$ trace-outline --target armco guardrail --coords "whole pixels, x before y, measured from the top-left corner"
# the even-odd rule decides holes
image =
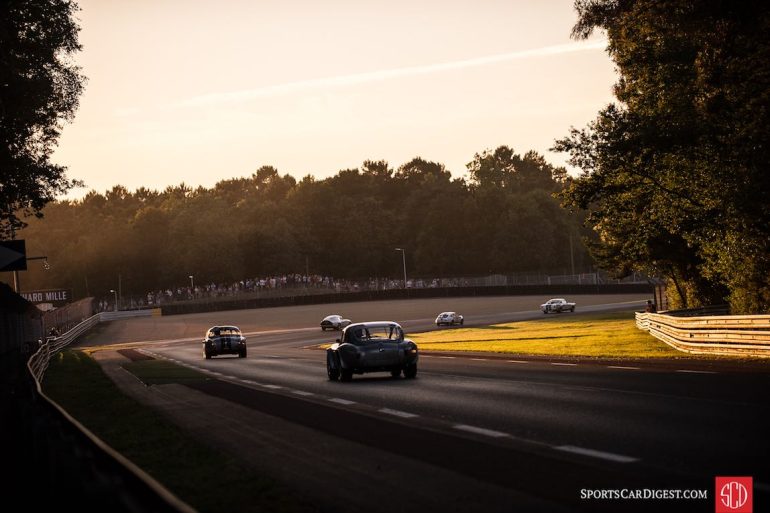
[[[127,318],[148,316],[160,314],[160,309],[153,310],[141,310],[109,312],[101,312],[81,322],[59,337],[53,338],[49,338],[29,360],[28,366],[32,374],[38,382],[42,382],[42,378],[47,368],[51,357],[73,342],[80,336],[100,322],[104,322],[114,320]]]
[[[100,312],[99,317],[99,321],[102,322],[129,318],[153,316],[161,316],[161,311],[160,307],[155,309],[132,310],[120,311],[114,311]]]
[[[83,321],[61,336],[47,339],[41,346],[37,352],[29,359],[28,364],[29,370],[39,384],[40,383],[47,368],[51,357],[73,342],[81,335],[96,325],[100,320],[100,314],[97,314]]]
[[[636,324],[638,328],[647,331],[656,338],[681,351],[694,354],[714,354],[770,357],[770,315],[730,315],[680,316],[675,312],[665,313],[636,313]]]
[[[78,493],[89,493],[91,499],[99,503],[99,510],[136,513],[195,513],[194,509],[182,501],[141,469],[110,447],[73,418],[62,408],[42,392],[41,381],[52,357],[100,322],[121,318],[153,315],[153,310],[99,313],[85,320],[61,336],[47,340],[26,363],[39,396],[51,407],[46,409],[38,406],[37,423],[42,423],[42,416],[50,417],[46,422],[45,426],[58,426],[61,436],[67,438],[68,444],[52,443],[49,459],[70,461],[65,466],[72,471],[66,473],[58,472],[50,477],[60,494],[80,503],[78,507],[83,508],[84,497],[77,497]],[[50,429],[46,429],[46,436],[51,437]],[[88,476],[87,482],[78,477]],[[85,509],[90,511],[89,506],[85,503]]]

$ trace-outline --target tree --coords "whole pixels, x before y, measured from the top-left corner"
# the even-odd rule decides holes
[[[566,179],[566,170],[562,168],[555,168],[546,162],[544,158],[536,152],[530,151],[522,157],[507,146],[501,146],[493,151],[486,150],[480,154],[474,154],[474,160],[467,165],[470,175],[472,186],[479,189],[490,188],[504,189],[514,192],[525,192],[535,189],[542,189],[550,191],[556,191]]]
[[[621,75],[614,89],[618,102],[603,109],[593,123],[557,142],[555,148],[570,153],[572,164],[584,170],[563,195],[566,205],[589,210],[589,222],[600,236],[593,252],[601,264],[621,274],[634,269],[658,273],[670,278],[683,306],[729,300],[734,312],[770,312],[770,175],[767,168],[770,158],[770,9],[765,2],[751,1],[731,3],[715,0],[670,0],[658,1],[580,0],[575,3],[579,18],[572,35],[583,39],[596,29],[606,29],[609,41],[608,51]]]
[[[51,163],[50,158],[59,137],[63,123],[73,118],[85,80],[80,71],[70,60],[71,56],[81,49],[78,39],[79,28],[73,16],[78,9],[76,2],[68,0],[6,0],[0,3],[0,238],[12,237],[15,232],[27,224],[21,219],[30,215],[41,216],[43,207],[55,197],[81,183],[66,177],[65,167]]]
[[[142,188],[132,192],[119,184],[102,193],[90,192],[82,200],[53,202],[45,208],[45,219],[31,219],[24,233],[39,253],[48,255],[58,272],[45,276],[31,270],[26,281],[33,287],[67,286],[80,296],[89,292],[104,294],[121,282],[124,297],[161,289],[187,287],[189,275],[194,275],[196,284],[229,283],[247,278],[290,273],[309,273],[355,280],[402,276],[402,260],[394,248],[407,248],[410,276],[427,278],[527,271],[565,271],[573,255],[578,265],[584,264],[582,248],[569,252],[571,235],[577,233],[578,219],[559,207],[551,191],[561,186],[554,170],[533,152],[515,158],[517,166],[509,187],[492,186],[472,187],[463,179],[453,179],[443,164],[415,158],[394,170],[386,161],[365,160],[359,169],[346,169],[320,181],[308,175],[299,182],[269,166],[262,166],[251,176],[222,180],[210,189],[182,184],[158,192]]]

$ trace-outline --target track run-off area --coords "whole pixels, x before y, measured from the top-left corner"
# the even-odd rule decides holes
[[[447,511],[713,511],[715,476],[754,476],[754,504],[767,504],[770,479],[769,403],[770,368],[732,359],[689,358],[658,360],[618,360],[473,353],[421,352],[417,379],[391,378],[388,373],[356,375],[350,383],[331,382],[326,377],[325,354],[317,345],[334,341],[339,332],[322,332],[318,324],[325,315],[340,314],[356,322],[379,320],[398,321],[408,334],[436,329],[433,322],[439,311],[456,311],[465,315],[465,327],[543,318],[538,306],[547,298],[518,296],[431,299],[303,306],[128,319],[106,323],[79,345],[97,349],[92,354],[124,392],[156,408],[201,440],[240,458],[315,500],[327,511],[414,511],[439,507]],[[120,366],[136,357],[162,359],[204,374],[209,380],[146,386]],[[202,358],[201,340],[206,329],[215,324],[238,325],[248,338],[248,357]],[[593,500],[582,497],[586,489],[708,489],[708,500]],[[647,297],[640,295],[570,296],[578,304],[576,313],[641,310]]]

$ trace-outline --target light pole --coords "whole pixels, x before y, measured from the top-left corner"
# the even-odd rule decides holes
[[[405,254],[405,249],[401,248],[395,248],[396,251],[401,251],[402,253],[403,268],[404,280],[404,287],[406,290],[407,286],[407,275],[406,271]]]
[[[110,289],[110,293],[111,291],[114,295],[114,300],[115,302],[114,307],[114,311],[118,312],[118,310],[117,291],[113,289]]]
[[[190,293],[193,298],[195,297],[194,284],[194,276],[192,275],[187,276],[189,277],[191,284],[191,291]]]
[[[14,281],[14,290],[16,293],[20,293],[20,284],[19,271],[14,269],[13,273]],[[45,270],[49,270],[50,266],[47,260],[47,256],[38,256],[36,257],[26,257],[26,261],[35,260],[43,260],[43,266]]]

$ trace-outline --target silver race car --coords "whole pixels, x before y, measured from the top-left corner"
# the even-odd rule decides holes
[[[351,320],[343,318],[340,315],[335,314],[324,317],[320,324],[322,331],[326,331],[327,329],[334,330],[341,330],[345,327],[351,324]]]

